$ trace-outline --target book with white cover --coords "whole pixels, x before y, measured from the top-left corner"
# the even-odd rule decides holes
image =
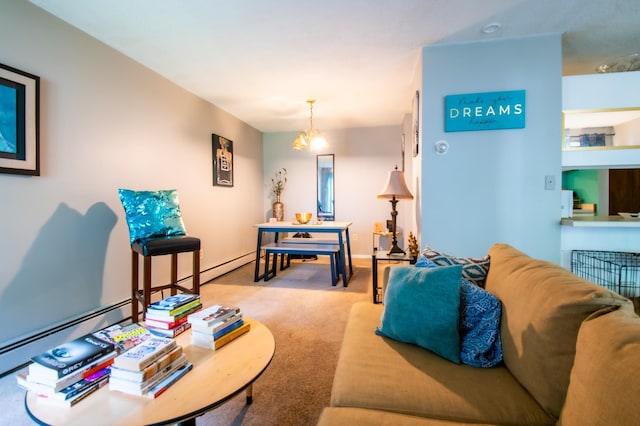
[[[240,311],[239,307],[231,306],[213,305],[190,315],[189,316],[187,321],[193,325],[204,327],[211,326],[241,312]]]
[[[177,346],[176,341],[171,338],[160,337],[155,335],[148,338],[140,344],[117,356],[114,360],[113,364],[115,367],[132,370],[141,370],[152,363],[157,359]]]

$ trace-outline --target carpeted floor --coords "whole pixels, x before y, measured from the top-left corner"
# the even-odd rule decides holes
[[[262,322],[272,331],[276,342],[276,353],[270,366],[254,384],[254,403],[249,406],[245,405],[244,395],[240,395],[221,407],[197,419],[197,425],[315,425],[323,408],[329,403],[332,382],[346,322],[351,305],[357,301],[369,301],[371,297],[371,270],[368,262],[358,262],[348,288],[340,286],[331,287],[328,265],[313,261],[297,262],[290,268],[278,273],[277,277],[267,282],[253,283],[253,263],[215,280],[212,285],[204,286],[201,293],[205,301],[229,303],[239,305],[245,314]]]
[[[196,419],[197,425],[258,425],[262,426],[315,425],[323,408],[329,403],[332,382],[346,322],[351,305],[358,301],[371,301],[371,274],[370,261],[366,259],[354,259],[354,275],[347,288],[331,285],[329,265],[320,261],[293,261],[292,266],[267,282],[253,283],[254,263],[249,264],[201,286],[203,305],[222,304],[238,305],[246,315],[264,323],[273,333],[276,343],[276,353],[269,367],[255,383],[253,391],[253,404],[246,406],[244,392],[217,409]],[[4,407],[0,417],[0,424],[27,425],[32,423],[24,411],[23,403],[24,393],[15,383],[15,375],[10,375],[0,379],[0,405]]]

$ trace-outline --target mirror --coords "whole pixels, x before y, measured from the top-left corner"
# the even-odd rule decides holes
[[[626,108],[622,109],[610,109],[579,111],[563,111],[563,150],[588,149],[633,148],[640,148],[640,109],[634,108]]]
[[[334,204],[335,200],[334,187],[334,154],[326,154],[324,155],[317,155],[317,216],[318,220],[335,221],[335,208]]]

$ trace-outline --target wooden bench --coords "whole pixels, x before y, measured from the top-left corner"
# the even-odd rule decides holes
[[[340,254],[341,250],[338,244],[306,244],[283,242],[277,242],[264,245],[260,248],[265,251],[265,263],[264,282],[276,276],[277,265],[277,254],[288,255],[292,254],[307,255],[328,255],[330,258],[332,285],[336,287],[339,274],[344,274],[344,266],[342,263]],[[273,260],[270,259],[273,254]]]

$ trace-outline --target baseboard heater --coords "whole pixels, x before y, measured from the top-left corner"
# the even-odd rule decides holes
[[[43,352],[64,342],[97,329],[120,322],[130,317],[130,307],[131,299],[126,299],[113,304],[90,311],[67,321],[59,323],[26,336],[23,336],[0,347],[0,377],[10,374],[28,364],[31,357],[35,354]]]
[[[0,378],[26,366],[33,355],[43,352],[64,342],[98,329],[103,328],[127,320],[131,318],[131,299],[127,298],[111,305],[99,308],[80,315],[72,319],[21,337],[16,340],[7,342],[0,348]],[[201,278],[205,283],[255,260],[255,250],[201,271]],[[189,280],[191,276],[184,278],[178,281]]]

